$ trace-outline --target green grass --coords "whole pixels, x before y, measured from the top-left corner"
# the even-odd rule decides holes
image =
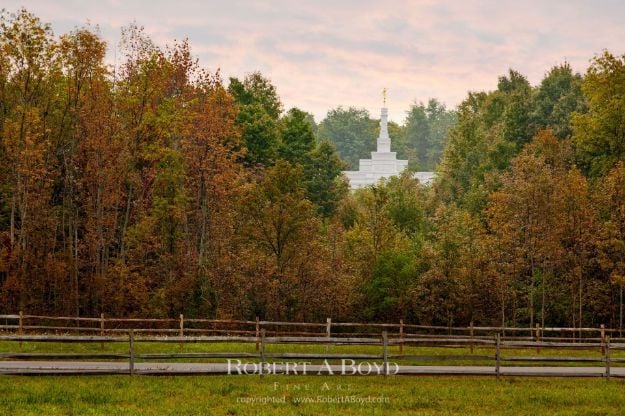
[[[40,377],[0,376],[0,415],[245,415],[315,415],[319,414],[376,415],[414,414],[421,415],[457,414],[480,415],[625,415],[625,380],[532,378],[504,378],[500,380],[490,377],[391,377],[265,376],[207,376],[203,377],[91,376]],[[336,398],[341,396],[360,398],[382,398],[383,403],[296,403],[303,398]],[[260,403],[259,400],[275,400],[279,403]]]
[[[113,353],[128,354],[128,343],[105,343],[102,350],[99,343],[44,343],[24,342],[20,348],[19,342],[4,341],[0,343],[0,352],[79,353]],[[251,343],[186,343],[182,348],[175,343],[136,342],[135,354],[152,353],[205,352],[242,352],[255,353],[255,345]],[[382,354],[382,346],[344,345],[319,345],[281,344],[266,346],[266,353],[296,352],[307,353]],[[549,349],[542,348],[539,353],[534,349],[502,349],[502,356],[539,356],[543,357],[554,356],[587,357],[602,358],[601,350]],[[391,357],[391,360],[403,365],[494,365],[494,360],[471,360],[459,358],[426,360],[422,359],[398,359]],[[406,346],[402,353],[406,355],[452,356],[462,356],[471,355],[469,348],[446,348],[434,347]],[[503,365],[528,365],[603,366],[603,363],[533,362],[504,362]],[[495,356],[494,348],[475,348],[473,355],[478,356]],[[226,361],[217,359],[177,359],[168,361],[174,362],[178,361],[197,362],[208,361],[215,362]],[[625,358],[625,351],[612,350],[611,358]],[[399,347],[391,346],[388,351],[391,356],[399,354]],[[613,363],[612,366],[621,366],[625,363]],[[282,358],[276,361],[287,361]]]

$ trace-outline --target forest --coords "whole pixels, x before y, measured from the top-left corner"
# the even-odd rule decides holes
[[[452,325],[599,326],[622,327],[625,278],[625,57],[598,50],[583,74],[575,73],[567,61],[546,70],[543,80],[535,86],[513,69],[493,81],[494,91],[471,91],[456,109],[448,109],[434,98],[411,106],[403,123],[388,126],[397,155],[411,161],[403,175],[352,193],[341,173],[373,150],[378,124],[365,109],[337,107],[318,123],[304,109],[285,109],[268,73],[251,72],[244,77],[224,80],[218,70],[206,71],[194,57],[187,40],[160,47],[136,23],[125,27],[120,45],[107,45],[95,27],[84,26],[60,36],[30,11],[3,12],[0,19],[0,313],[40,313],[70,316],[175,316],[319,321],[348,320]],[[425,187],[412,177],[412,170],[436,170],[435,183]],[[106,58],[109,48],[118,48],[114,66]]]

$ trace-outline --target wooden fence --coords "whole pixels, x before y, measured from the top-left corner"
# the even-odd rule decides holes
[[[216,336],[194,335],[157,336],[151,335],[137,336],[132,329],[125,335],[120,334],[103,336],[99,335],[0,335],[0,341],[24,342],[83,343],[124,343],[128,345],[128,353],[36,353],[8,352],[0,353],[0,359],[26,360],[44,360],[58,363],[64,360],[87,362],[81,360],[124,360],[128,365],[112,366],[108,369],[93,371],[88,365],[73,367],[73,371],[62,370],[62,364],[54,371],[43,371],[40,366],[4,369],[0,360],[0,373],[35,374],[47,373],[64,374],[121,373],[135,374],[137,361],[153,360],[216,359],[247,359],[259,363],[257,374],[263,375],[264,364],[277,360],[346,360],[361,361],[366,360],[381,361],[381,375],[389,375],[389,362],[424,361],[436,362],[449,361],[475,361],[483,367],[461,365],[452,368],[443,366],[432,374],[490,374],[498,377],[502,375],[625,377],[625,368],[619,366],[625,359],[612,357],[612,351],[625,350],[625,343],[613,343],[608,336],[604,342],[585,342],[581,343],[542,341],[503,341],[499,334],[489,338],[483,337],[479,339],[463,338],[444,339],[440,338],[407,337],[390,339],[385,330],[380,337],[350,337],[266,336],[266,330],[262,328],[259,339],[253,336]],[[259,343],[258,352],[136,353],[137,343]],[[267,352],[267,346],[277,344],[335,345],[350,346],[380,346],[379,353],[335,353]],[[481,346],[492,354],[460,354],[440,355],[392,353],[390,347],[403,345],[422,346],[437,345],[444,348],[463,346],[467,348],[469,344]],[[586,356],[541,356],[505,355],[503,350],[546,349],[566,350],[572,348],[600,352],[602,355]],[[594,363],[596,367],[583,367],[595,371],[576,371],[580,367],[563,367],[561,372],[555,367],[519,367],[517,363],[568,363],[576,365]],[[175,366],[164,371],[148,367],[138,372],[146,374],[190,373],[178,362],[178,371]],[[392,374],[423,374],[419,366],[409,365]],[[205,371],[208,373],[225,372],[223,367]],[[516,366],[524,371],[509,372]],[[492,367],[484,367],[486,361]],[[618,371],[613,374],[615,364]]]
[[[379,360],[383,363],[384,375],[388,373],[389,360],[404,362],[434,362],[452,361],[469,362],[493,365],[483,374],[508,375],[500,369],[505,365],[508,370],[523,363],[532,365],[563,364],[594,366],[592,375],[625,377],[625,368],[620,366],[625,358],[611,356],[613,351],[625,350],[625,342],[617,330],[606,328],[522,328],[473,326],[465,327],[446,327],[393,323],[348,323],[334,322],[329,318],[323,323],[229,320],[185,319],[183,315],[176,319],[109,318],[102,315],[98,318],[55,317],[19,314],[0,316],[0,341],[26,342],[97,343],[128,343],[128,353],[38,353],[8,352],[0,353],[0,359],[27,360],[127,360],[127,365],[113,371],[134,374],[137,360],[240,359],[244,358],[261,363],[280,359],[285,360]],[[178,343],[182,346],[186,343],[244,343],[255,344],[255,352],[190,352],[137,354],[136,343]],[[268,352],[266,347],[275,344],[304,344],[353,346],[366,345],[380,347],[379,353],[329,353],[327,347],[324,353]],[[431,355],[425,354],[404,354],[404,346],[452,348],[465,348],[468,353]],[[568,350],[572,349],[594,351],[595,355],[581,356],[566,356],[540,355],[542,349]],[[531,369],[526,375],[585,375],[570,369],[560,372],[541,367]],[[536,355],[513,355],[517,350],[536,350]],[[421,367],[412,365],[406,371],[412,374]],[[20,373],[37,373],[36,369],[16,371]],[[459,366],[449,374],[456,374]],[[474,353],[474,348],[479,348],[479,354]],[[144,368],[139,372],[151,372]],[[611,370],[618,366],[616,373]],[[504,351],[512,351],[507,356]]]
[[[467,326],[438,326],[407,324],[401,320],[396,323],[361,323],[335,322],[330,318],[318,323],[304,322],[285,322],[258,320],[241,320],[186,318],[181,314],[176,318],[126,318],[106,317],[103,313],[98,317],[66,317],[19,314],[0,315],[0,331],[15,331],[19,334],[50,333],[97,334],[101,336],[118,333],[126,333],[131,329],[140,334],[187,335],[232,335],[260,337],[260,331],[264,328],[269,336],[289,335],[294,336],[320,336],[333,337],[370,336],[379,337],[384,330],[388,333],[389,338],[419,337],[449,339],[457,338],[490,339],[496,334],[500,334],[502,340],[531,341],[547,340],[552,341],[595,342],[604,342],[608,335],[614,341],[625,342],[622,331],[601,326],[597,328],[541,327],[537,324],[533,327]]]

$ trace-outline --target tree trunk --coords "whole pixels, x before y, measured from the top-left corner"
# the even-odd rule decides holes
[[[583,322],[582,313],[582,297],[583,287],[581,267],[578,272],[579,284],[578,282],[579,288],[578,287],[579,293],[579,309],[578,313],[579,327],[579,333],[580,341],[581,343],[582,333],[582,326]]]
[[[623,285],[621,282],[619,293],[619,304],[620,302],[619,309],[618,324],[619,336],[622,337],[623,335]]]
[[[542,289],[541,310],[541,328],[545,328],[545,292],[546,294],[545,282],[546,276],[543,272],[542,277]]]
[[[534,258],[532,254],[530,257],[531,272],[530,291],[529,295],[530,323],[529,328],[530,326],[530,332],[533,331],[534,325],[534,295],[535,277]]]
[[[128,226],[130,211],[131,200],[133,187],[131,183],[129,187],[126,208],[124,217],[124,221],[121,232],[120,239],[120,255],[121,261],[125,263],[125,234]]]

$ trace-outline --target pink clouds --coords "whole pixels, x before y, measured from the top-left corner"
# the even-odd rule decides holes
[[[623,53],[625,7],[615,1],[522,2],[480,1],[457,2],[427,1],[270,1],[182,1],[122,2],[115,0],[93,2],[43,1],[29,1],[27,7],[53,26],[58,34],[89,20],[101,26],[103,35],[113,47],[118,43],[120,27],[134,21],[144,26],[158,45],[188,37],[195,53],[203,66],[213,69],[220,67],[224,76],[242,76],[247,72],[260,70],[275,83],[286,107],[296,106],[314,113],[318,121],[330,109],[339,105],[365,107],[375,115],[380,105],[382,87],[389,88],[390,119],[400,121],[411,102],[436,97],[451,106],[459,104],[468,90],[494,89],[498,77],[512,66],[536,84],[550,67],[567,59],[577,71],[584,71],[590,57],[606,48],[618,54]],[[4,7],[12,11],[21,5],[20,1],[5,1]]]

